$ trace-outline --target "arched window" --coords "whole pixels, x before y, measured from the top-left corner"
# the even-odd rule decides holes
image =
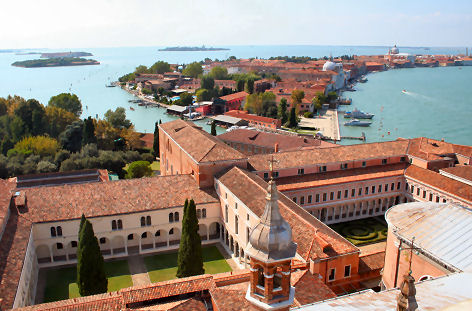
[[[76,248],[77,246],[77,241],[71,241],[71,246],[72,248]]]
[[[146,237],[147,239],[147,232],[144,232],[141,236],[141,238],[145,239]]]
[[[55,227],[51,227],[50,229],[51,237],[56,237],[56,228]]]
[[[159,230],[157,230],[155,234],[156,237],[159,237],[161,235],[161,231]]]
[[[127,238],[129,240],[133,240],[134,238],[133,234],[129,234]]]
[[[106,238],[103,237],[99,239],[100,244],[105,244],[106,242]]]
[[[145,216],[141,217],[140,221],[141,223],[141,227],[144,227],[146,225],[145,221],[145,217],[143,217]]]
[[[112,220],[112,230],[116,230],[117,228],[117,224],[116,220]]]
[[[57,236],[62,236],[62,228],[63,227],[59,226],[56,228]]]
[[[177,223],[179,220],[179,214],[180,213],[176,212],[174,214],[174,219]]]
[[[200,219],[201,217],[201,209],[197,209],[197,218]]]
[[[170,223],[174,222],[174,218],[173,213],[169,213],[169,222],[172,222]]]
[[[146,219],[146,225],[149,226],[151,225],[151,216],[147,216]]]
[[[235,223],[234,221],[235,229],[235,234],[238,234],[239,233],[239,229],[238,216],[235,216]]]
[[[122,221],[123,220],[118,220],[117,223],[118,230],[121,230],[123,228]]]
[[[202,218],[206,218],[206,208],[203,208],[202,211]]]
[[[56,243],[57,250],[58,249],[63,249],[63,244],[61,243]]]
[[[169,235],[173,235],[174,233],[174,229],[172,228],[171,230],[170,228]]]
[[[274,290],[280,290],[282,286],[282,275],[278,273],[277,272],[277,268],[274,269],[273,287]]]
[[[227,224],[228,220],[228,205],[225,205],[225,221]]]
[[[265,283],[264,272],[263,268],[259,268],[258,271],[258,281],[257,286],[263,287],[263,288],[265,287]]]

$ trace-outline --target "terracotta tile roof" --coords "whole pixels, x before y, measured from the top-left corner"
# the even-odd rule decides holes
[[[408,144],[408,140],[398,140],[396,141],[351,145],[332,148],[328,148],[283,152],[274,154],[274,159],[278,161],[277,168],[291,168],[330,163],[345,162],[356,160],[406,155]],[[267,170],[267,162],[272,155],[255,155],[249,157],[249,164],[257,171],[262,171]]]
[[[369,273],[369,272],[382,269],[384,267],[385,257],[385,251],[381,251],[381,252],[371,254],[364,256],[360,256],[359,259],[359,274]]]
[[[6,180],[0,179],[0,228],[4,228],[3,227],[5,223],[3,222],[7,220],[7,215],[9,210],[11,198],[12,198],[12,192],[15,187],[15,182],[10,181]],[[0,240],[1,238],[1,229],[0,230]]]
[[[248,144],[261,147],[270,148],[274,148],[275,144],[278,144],[279,151],[284,151],[304,148],[307,147],[313,147],[324,148],[338,146],[334,144],[311,138],[296,136],[277,134],[244,129],[238,129],[218,135],[218,138],[224,141],[229,142]]]
[[[154,134],[152,133],[138,133],[141,135],[140,139],[143,143],[145,148],[153,149],[154,138]]]
[[[314,259],[319,258],[327,258],[335,254],[342,254],[359,251],[356,247],[310,214],[285,196],[279,192],[279,206],[281,214],[292,228],[292,238],[297,244],[297,253],[306,260],[310,258]],[[221,182],[249,208],[259,217],[262,215],[265,205],[266,190],[269,185],[255,174],[239,168],[235,167],[216,178]],[[322,248],[317,242],[317,236],[331,245],[334,252],[325,253]]]
[[[220,99],[224,100],[225,101],[231,101],[243,98],[245,99],[249,94],[243,91],[241,92],[239,92],[235,93],[220,97]]]
[[[105,181],[108,181],[108,174],[107,170],[93,169],[86,169],[84,170],[80,170],[64,172],[38,173],[37,174],[21,175],[12,179],[16,180],[16,187],[20,189],[23,188],[27,188],[45,186],[53,186],[65,184],[90,183]]]
[[[10,214],[0,241],[0,296],[3,300],[2,304],[2,308],[7,309],[11,308],[13,305],[24,262],[31,229],[31,222],[27,220],[20,215],[15,207],[10,208]]]
[[[212,275],[205,274],[191,277],[178,279],[156,283],[149,285],[131,287],[126,289],[120,290],[125,304],[135,303],[140,302],[157,299],[180,295],[183,294],[198,292],[205,290],[209,290],[215,287]]]
[[[171,122],[167,122],[158,126],[166,133],[187,153],[198,163],[203,162],[221,161],[239,159],[245,159],[246,156],[230,147],[217,138],[202,130],[191,122],[187,122],[182,120],[176,120]]]
[[[472,205],[472,186],[466,184],[448,177],[442,175],[433,171],[425,169],[412,165],[410,165],[405,171],[405,176],[416,180],[427,185],[440,189],[444,192],[461,198],[471,203]]]
[[[258,309],[251,303],[245,299],[245,296],[249,285],[248,281],[243,283],[216,288],[210,291],[211,296],[214,304],[217,310],[226,311],[261,311]]]
[[[280,122],[280,120],[271,118],[254,115],[249,113],[237,110],[231,110],[227,112],[225,112],[225,115],[249,121],[264,122],[262,123],[276,124]]]
[[[182,206],[186,198],[193,198],[197,204],[220,204],[213,189],[199,189],[193,178],[189,175],[173,175],[114,181],[104,183],[82,184],[24,189],[27,199],[28,212],[24,216],[35,222],[57,221],[67,219],[79,219],[83,213],[88,217],[95,217],[107,215],[114,215]]]
[[[469,181],[472,181],[472,166],[466,165],[458,165],[458,166],[446,168],[439,170],[449,174],[450,174]]]
[[[408,150],[408,154],[415,157],[430,161],[435,160],[440,160],[443,158],[439,155],[450,155],[454,154],[454,149],[452,144],[431,139],[423,137],[412,139],[411,138],[410,143]]]
[[[293,176],[277,178],[278,191],[286,191],[298,189],[311,188],[321,186],[354,182],[366,180],[370,180],[388,177],[399,176],[403,176],[407,163],[397,163],[399,164],[386,165],[362,168],[359,168],[312,174],[308,174],[301,176]]]
[[[41,304],[20,308],[13,310],[24,311],[63,311],[100,311],[104,310],[111,311],[118,311],[125,310],[125,306],[121,295],[117,292],[110,293],[102,294],[97,295],[82,297],[54,302]]]
[[[199,300],[195,298],[191,298],[184,301],[180,304],[172,308],[167,309],[167,310],[172,311],[207,311],[206,305],[200,300]]]
[[[295,288],[295,304],[299,306],[320,301],[336,297],[336,294],[320,279],[318,274],[313,275],[309,270],[302,271],[292,272],[291,277],[291,283]]]

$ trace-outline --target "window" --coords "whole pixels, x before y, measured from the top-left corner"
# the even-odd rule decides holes
[[[329,281],[333,281],[335,278],[335,268],[331,268],[333,269],[330,269],[330,272],[328,278]]]
[[[258,271],[258,281],[257,286],[264,288],[265,285],[264,272],[262,268],[259,268]]]
[[[161,236],[161,231],[159,230],[157,230],[155,234],[156,238],[157,237]]]
[[[382,191],[382,185],[379,185],[378,188],[378,192],[381,193]]]
[[[143,217],[145,216],[141,217],[140,221],[141,223],[141,227],[144,227],[146,225],[145,221],[145,217]]]
[[[127,238],[129,240],[133,240],[134,239],[134,235],[133,234],[129,234]]]
[[[346,163],[342,163],[340,166],[341,169],[347,169],[348,168],[348,164]]]
[[[405,162],[406,160],[406,156],[405,158],[404,156],[400,158],[401,163],[402,162]]]
[[[238,234],[239,230],[239,223],[238,216],[235,216],[235,222],[234,220],[235,228],[235,234]]]
[[[173,213],[169,213],[169,221],[170,223],[174,222],[174,218]]]
[[[308,195],[307,199],[307,203],[312,203],[312,195]]]
[[[433,199],[433,195],[431,192],[429,196],[429,201],[432,201]]]
[[[358,196],[361,196],[362,194],[362,188],[359,188],[358,191]]]
[[[443,203],[446,203],[447,202],[446,199],[443,199]]]
[[[116,220],[112,220],[112,230],[117,230],[117,224]]]
[[[411,189],[411,193],[414,193],[414,186],[412,184]]]
[[[323,193],[323,201],[324,203],[327,199],[327,193]]]
[[[349,192],[350,191],[346,190],[345,189],[344,198],[347,198],[349,193]]]
[[[393,191],[394,191],[395,187],[395,183],[391,183],[391,185],[390,190]]]
[[[226,192],[225,194],[225,198],[226,200],[228,196]]]
[[[352,189],[351,193],[351,197],[355,197],[355,189]]]
[[[250,217],[248,213],[247,215],[247,221],[251,220],[250,219]]]
[[[146,225],[149,226],[151,225],[151,216],[146,216]]]
[[[302,168],[300,169],[298,169],[298,175],[303,175],[304,173],[304,169]]]
[[[345,266],[344,273],[344,277],[349,277],[351,273],[351,266],[349,265],[347,266]]]
[[[436,198],[436,202],[439,203],[440,199],[438,195]]]
[[[58,249],[63,249],[63,244],[61,243],[56,243],[57,250]]]
[[[56,237],[56,231],[55,227],[51,227],[50,229],[51,237]]]
[[[341,199],[341,191],[338,191],[337,195],[337,199]]]
[[[319,168],[319,172],[326,172],[326,166],[322,166],[320,167]]]
[[[225,205],[225,221],[227,224],[228,220],[228,205]]]
[[[362,167],[366,167],[366,161],[363,161],[362,163]]]
[[[278,178],[279,177],[279,173],[280,172],[277,171],[273,172],[273,176],[274,178]]]
[[[77,241],[71,241],[71,246],[72,248],[76,248],[77,246]]]
[[[368,195],[369,191],[369,188],[367,187],[365,187],[365,195]]]
[[[426,198],[426,190],[423,190],[423,198]]]
[[[235,203],[235,209],[239,208],[238,207],[238,203]]]
[[[401,182],[398,182],[397,185],[397,190],[400,190],[401,186]]]
[[[300,198],[300,203],[302,206],[305,202],[305,197],[303,196],[301,197]]]
[[[317,194],[315,196],[315,202],[319,202],[320,198],[320,196],[321,195]]]
[[[417,193],[418,197],[420,194],[420,190],[421,189],[417,188]]]
[[[117,221],[117,225],[118,229],[119,230],[123,229],[122,220],[121,219]]]
[[[207,216],[206,212],[206,208],[203,208],[202,211],[202,218],[206,218]]]
[[[296,203],[297,202],[297,198],[295,196],[294,198],[293,196],[292,201]]]
[[[145,233],[142,233],[141,237],[142,239],[146,239],[147,237],[147,232],[143,232]]]
[[[268,179],[269,175],[268,173],[264,173],[264,179]]]
[[[174,214],[174,221],[177,222],[179,221],[179,214],[180,213],[176,212]]]
[[[387,159],[382,159],[382,164],[387,164]]]
[[[385,192],[389,191],[388,190],[388,184],[385,184],[384,189]]]
[[[331,192],[330,195],[330,200],[333,200],[334,198],[334,192]]]
[[[169,230],[169,235],[173,235],[174,233],[174,228],[173,228]]]
[[[103,237],[99,239],[100,244],[105,244],[106,242],[106,238]]]
[[[201,217],[201,210],[199,209],[197,209],[196,214],[197,214],[197,218],[200,219]]]
[[[59,226],[56,228],[57,236],[62,236],[62,228],[63,227]]]

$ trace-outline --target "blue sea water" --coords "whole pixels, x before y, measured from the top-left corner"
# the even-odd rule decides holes
[[[46,104],[51,96],[64,92],[72,92],[78,95],[83,105],[83,117],[97,115],[101,118],[107,110],[122,107],[127,108],[127,116],[135,125],[137,130],[143,132],[152,132],[156,121],[160,119],[163,123],[175,118],[164,114],[165,109],[139,107],[127,102],[134,97],[119,88],[105,88],[106,84],[131,71],[140,64],[149,66],[159,60],[180,64],[200,61],[207,57],[213,59],[225,59],[233,55],[239,58],[281,56],[307,56],[316,57],[346,55],[364,55],[385,54],[389,47],[349,46],[227,46],[230,50],[225,51],[163,52],[157,50],[161,47],[137,47],[72,49],[76,51],[85,51],[93,53],[93,58],[101,62],[98,66],[61,67],[49,68],[21,68],[10,66],[15,61],[37,58],[38,55],[16,55],[12,53],[0,53],[0,98],[15,94],[27,98],[35,98]],[[353,98],[353,106],[376,114],[373,126],[367,129],[349,128],[340,125],[342,135],[349,136],[359,135],[364,130],[369,141],[379,141],[401,137],[416,137],[422,135],[464,144],[472,144],[472,139],[470,133],[471,97],[470,79],[472,75],[472,67],[465,67],[461,70],[454,68],[424,68],[396,70],[368,75],[369,83],[356,85],[358,92],[344,94]],[[456,54],[465,52],[465,48],[442,48],[400,47],[401,52],[420,54]],[[209,130],[204,121],[198,122],[198,124]],[[412,92],[405,95],[401,93],[402,88]],[[342,143],[353,143],[358,141],[346,141]],[[130,105],[134,107],[134,111],[129,110]],[[52,52],[45,50],[37,50],[44,52]]]

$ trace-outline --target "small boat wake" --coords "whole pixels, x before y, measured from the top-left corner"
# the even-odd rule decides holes
[[[434,99],[430,97],[420,94],[414,92],[408,91],[404,89],[403,91],[402,89],[402,94],[410,96],[415,98],[422,99],[428,101],[433,101]]]

